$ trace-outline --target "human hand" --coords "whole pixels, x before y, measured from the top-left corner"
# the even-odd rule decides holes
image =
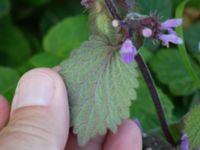
[[[126,120],[121,124],[117,133],[113,135],[109,130],[106,136],[98,136],[89,142],[85,147],[81,148],[78,146],[76,137],[70,129],[68,100],[66,88],[62,79],[57,72],[50,69],[34,69],[23,76],[19,82],[16,91],[11,109],[9,111],[9,106],[5,99],[0,95],[0,150],[48,150],[118,150],[142,150],[142,139],[140,130],[134,122],[130,120]],[[9,117],[9,122],[4,128],[4,126],[7,121]]]

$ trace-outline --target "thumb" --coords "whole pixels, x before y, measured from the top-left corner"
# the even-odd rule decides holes
[[[21,79],[18,84],[14,98],[12,106],[11,115],[10,120],[7,126],[0,134],[0,144],[2,149],[10,150],[14,149],[27,150],[27,149],[32,150],[41,150],[48,149],[59,150],[64,149],[67,139],[68,135],[69,123],[69,117],[67,95],[66,89],[62,79],[57,73],[52,70],[48,69],[35,69],[25,74]]]

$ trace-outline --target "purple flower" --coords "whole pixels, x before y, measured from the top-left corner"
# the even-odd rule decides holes
[[[148,38],[152,38],[156,40],[157,41],[161,41],[163,45],[169,47],[169,44],[170,42],[176,44],[182,44],[183,42],[183,40],[179,37],[177,35],[174,29],[173,28],[180,26],[182,23],[183,22],[182,19],[170,19],[162,23],[158,20],[158,18],[152,16],[147,18],[146,17],[143,21],[142,19],[141,24],[140,33],[143,37]]]
[[[172,34],[177,35],[174,29],[170,28],[167,29],[168,33],[168,34]]]
[[[166,29],[167,31],[168,28],[172,28],[180,26],[182,23],[182,19],[170,19],[162,23],[161,24],[161,29]]]
[[[146,26],[142,31],[143,36],[147,38],[151,37],[153,33],[151,29],[150,28],[146,28]]]
[[[169,47],[169,42],[176,44],[182,44],[183,42],[183,40],[175,34],[174,33],[172,34],[159,34],[158,37],[162,42],[163,45],[167,47]]]
[[[137,55],[137,50],[135,46],[134,46],[132,41],[130,39],[126,39],[126,40],[123,44],[120,50],[121,56],[124,63],[129,64],[134,60],[136,53]]]
[[[181,146],[180,144],[181,150],[189,150],[189,145],[188,141],[187,136],[186,134],[183,134],[181,138]]]
[[[176,44],[182,44],[183,42],[183,40],[179,37],[177,35],[173,28],[181,25],[182,23],[182,19],[171,19],[166,21],[162,23],[161,24],[161,33],[157,35],[159,36],[157,37],[161,42],[162,40],[162,44],[167,47],[169,47],[169,44],[170,42]],[[163,34],[162,31],[166,31],[165,30],[169,33],[167,34]]]

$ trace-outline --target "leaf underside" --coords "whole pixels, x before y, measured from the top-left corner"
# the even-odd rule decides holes
[[[138,75],[135,62],[128,65],[123,63],[120,57],[120,55],[116,48],[109,46],[105,39],[97,36],[91,36],[87,42],[83,43],[80,49],[76,50],[72,53],[70,58],[65,61],[61,65],[61,74],[63,77],[67,86],[69,98],[71,118],[71,124],[74,128],[74,132],[78,137],[78,142],[80,146],[84,146],[89,140],[97,135],[101,135],[105,134],[108,128],[113,132],[117,132],[117,126],[121,123],[122,119],[125,119],[129,117],[129,108],[131,104],[131,100],[136,100],[136,93],[135,89],[140,85],[137,79]]]
[[[200,147],[200,120],[199,118],[200,114],[200,108],[199,106],[195,108],[187,115],[187,118],[185,122],[185,131],[188,137],[189,143],[189,145],[191,149],[194,148]]]

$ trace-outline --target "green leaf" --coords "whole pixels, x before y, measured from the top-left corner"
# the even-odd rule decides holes
[[[192,53],[193,55],[198,61],[200,64],[200,21],[198,22],[194,24],[193,24],[186,29],[185,32],[185,37],[184,35],[186,42],[186,43],[189,49]]]
[[[30,60],[30,64],[31,64],[35,67],[53,67],[59,64],[60,62],[60,61],[56,56],[51,54],[52,53],[42,52],[44,53],[40,53],[33,56]]]
[[[183,95],[187,95],[193,93],[197,88],[191,77],[185,68],[181,58],[180,57],[180,53],[175,49],[162,49],[151,59],[150,64],[153,70],[160,81],[164,84],[168,85],[170,90],[173,94],[178,96]]]
[[[1,18],[7,14],[9,13],[10,9],[10,1],[8,0],[0,0],[0,18]]]
[[[9,99],[11,99],[14,92],[16,86],[19,79],[19,77],[18,73],[14,70],[13,69],[0,66],[0,93],[5,96]]]
[[[185,121],[185,131],[188,137],[190,149],[195,148],[196,148],[200,147],[200,131],[199,133],[200,127],[200,117],[199,119],[200,113],[200,108],[199,106],[195,108],[187,115],[187,119]]]
[[[150,94],[146,84],[143,78],[141,76],[140,79],[140,86],[137,90],[138,97],[137,97],[136,101],[133,102],[131,108],[131,117],[133,118],[137,118],[140,120],[142,127],[143,128],[145,132],[147,132],[153,129],[161,127],[160,126],[160,125],[154,104],[153,103],[152,98]],[[161,100],[162,105],[165,111],[166,116],[168,120],[172,121],[173,119],[173,111],[174,107],[172,103],[168,97],[163,93],[161,89],[157,88],[159,96]],[[149,107],[144,107],[144,106],[148,106]]]
[[[138,0],[139,10],[139,12],[145,14],[149,15],[150,13],[154,13],[154,12],[163,18],[161,18],[162,20],[169,19],[172,15],[172,2],[169,0],[154,0],[150,1],[144,0]],[[163,9],[165,8],[167,7],[167,9]]]
[[[122,119],[129,118],[129,108],[131,104],[131,100],[136,99],[136,92],[135,90],[139,85],[137,78],[138,74],[136,68],[136,62],[129,65],[123,63],[120,55],[116,48],[109,46],[105,39],[96,36],[92,36],[89,40],[82,45],[80,49],[75,51],[70,58],[61,64],[62,69],[61,73],[66,83],[68,89],[71,112],[71,122],[74,129],[74,133],[78,134],[78,141],[81,146],[85,145],[90,139],[94,137],[98,134],[102,135],[106,133],[107,129],[108,128],[115,132],[117,131],[117,126],[121,123]]]
[[[70,54],[71,50],[80,46],[81,42],[82,42],[87,39],[88,35],[87,18],[86,16],[77,16],[75,17],[70,17],[65,19],[61,22],[59,23],[50,30],[44,39],[44,43],[43,44],[46,51],[51,53],[55,55],[59,58],[65,58]]]
[[[21,64],[29,57],[30,53],[30,48],[28,43],[23,35],[20,30],[11,24],[7,23],[3,23],[5,24],[0,24],[1,25],[0,36],[0,64],[6,65],[9,66],[17,66]]]

